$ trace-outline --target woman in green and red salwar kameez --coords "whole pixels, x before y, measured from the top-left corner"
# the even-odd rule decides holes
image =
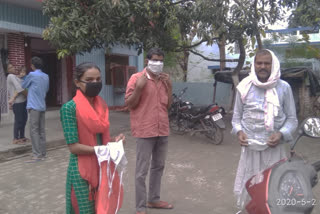
[[[121,134],[111,140],[109,133],[109,128],[108,109],[107,105],[102,98],[98,96],[102,86],[100,70],[94,63],[82,63],[76,67],[75,79],[74,81],[77,88],[76,96],[71,100],[63,105],[60,111],[61,121],[65,138],[71,153],[67,175],[66,190],[66,214],[75,213],[86,214],[95,213],[95,203],[96,195],[99,185],[99,166],[94,148],[95,146],[104,145],[111,141],[117,141],[126,138]],[[111,198],[105,203],[111,203],[110,207],[114,206],[112,201],[118,198]],[[119,176],[116,174],[114,185],[119,183]],[[117,184],[112,188],[119,188]],[[111,213],[111,207],[107,213]],[[114,165],[110,167],[114,170]]]

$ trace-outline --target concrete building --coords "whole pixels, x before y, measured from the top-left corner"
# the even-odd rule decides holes
[[[61,59],[57,59],[56,49],[50,45],[48,41],[43,40],[42,33],[49,22],[49,18],[43,15],[41,1],[35,0],[0,0],[0,49],[1,53],[0,68],[0,104],[1,114],[4,116],[8,114],[8,110],[5,72],[7,64],[11,63],[17,68],[21,66],[26,66],[28,71],[30,71],[30,61],[33,56],[38,56],[42,58],[45,66],[44,71],[50,76],[50,88],[47,97],[47,104],[48,108],[57,107],[72,98],[73,82],[73,71],[76,65],[86,61],[90,61],[96,63],[100,68],[102,72],[103,82],[103,88],[100,94],[106,101],[109,106],[124,106],[124,92],[127,81],[131,74],[143,69],[143,54],[138,55],[135,47],[128,47],[119,45],[112,48],[107,56],[105,49],[100,49],[94,50],[89,53],[79,54]]]

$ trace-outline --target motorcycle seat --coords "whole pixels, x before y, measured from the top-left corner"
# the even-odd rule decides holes
[[[205,113],[206,112],[211,108],[211,105],[207,106],[193,106],[191,110],[191,114],[194,116]]]

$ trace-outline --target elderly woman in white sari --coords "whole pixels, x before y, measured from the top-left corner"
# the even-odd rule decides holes
[[[295,103],[290,85],[286,82],[280,79],[280,62],[271,50],[259,50],[255,56],[254,65],[251,66],[251,71],[250,75],[241,81],[237,87],[237,92],[232,121],[233,128],[232,133],[236,134],[242,149],[234,186],[234,192],[237,198],[237,205],[239,209],[243,209],[248,199],[248,195],[244,185],[250,177],[264,170],[280,160],[286,157],[285,145],[281,142],[289,142],[293,139],[292,135],[296,129],[298,124],[296,114]]]

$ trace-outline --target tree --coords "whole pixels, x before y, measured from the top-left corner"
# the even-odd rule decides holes
[[[143,47],[160,46],[166,49],[175,45],[175,41],[171,34],[170,29],[173,25],[170,21],[173,13],[174,5],[170,0],[154,0],[150,1],[140,0],[99,0],[95,1],[87,0],[43,0],[43,12],[50,17],[50,22],[43,34],[44,38],[50,41],[58,50],[59,57],[76,53],[90,51],[94,48],[105,48],[119,43],[126,45],[135,46],[141,51]]]
[[[288,8],[292,9],[292,13],[289,18],[289,27],[313,27],[313,31],[318,32],[320,27],[320,1],[316,0],[286,0]],[[298,44],[294,43],[296,47],[292,47],[291,53],[287,57],[301,56],[305,58],[315,58],[320,59],[320,50],[314,46],[310,45],[308,33],[311,31],[302,32],[304,44],[296,45]]]
[[[50,24],[44,32],[44,38],[50,41],[58,50],[58,56],[61,57],[72,54],[90,51],[94,48],[102,48],[109,47],[116,44],[122,44],[136,47],[140,51],[143,49],[148,49],[155,46],[160,47],[165,51],[174,53],[179,52],[183,54],[176,54],[178,62],[184,73],[184,81],[186,79],[189,52],[183,47],[190,46],[195,33],[192,22],[192,1],[184,0],[180,1],[160,0],[127,0],[121,1],[111,0],[101,1],[77,0],[73,1],[55,0],[44,0],[43,12],[50,17]]]
[[[61,57],[75,53],[89,51],[93,48],[103,48],[118,44],[134,46],[139,50],[146,49],[155,46],[160,47],[166,51],[178,53],[178,62],[184,73],[184,80],[186,80],[188,61],[190,52],[200,56],[209,61],[221,62],[223,67],[225,62],[239,62],[234,71],[235,78],[244,65],[246,56],[246,48],[257,41],[261,49],[261,41],[260,34],[266,28],[267,24],[273,23],[280,18],[281,10],[280,0],[233,0],[156,0],[74,0],[44,0],[44,13],[50,17],[50,23],[44,32],[44,38],[51,41],[54,46],[58,48],[58,56]],[[220,58],[215,59],[204,56],[194,48],[203,43],[210,45],[217,43],[220,48]],[[224,47],[237,42],[240,52],[239,59],[225,59]],[[235,86],[239,82],[235,79]],[[198,40],[194,41],[197,36]]]
[[[284,12],[284,8],[281,0],[241,0],[243,1],[236,0],[232,1],[226,0],[219,0],[215,1],[203,0],[198,2],[197,10],[200,15],[199,20],[200,25],[198,34],[204,38],[211,38],[208,44],[215,42],[219,43],[219,47],[223,47],[222,43],[228,45],[236,43],[239,48],[239,57],[237,60],[223,59],[210,59],[205,56],[201,56],[206,59],[211,61],[230,62],[239,62],[233,72],[234,86],[239,83],[238,74],[244,65],[247,53],[247,50],[251,50],[249,55],[253,56],[255,49],[262,49],[261,34],[263,35],[265,30],[269,24],[272,24],[281,19]],[[190,50],[193,54],[202,55],[191,50]],[[258,48],[255,48],[256,40],[258,44]],[[213,41],[214,36],[218,40]],[[223,48],[221,48],[222,52],[221,56],[223,56]]]
[[[285,1],[287,4],[288,8],[289,8],[293,10],[291,15],[289,18],[289,26],[291,27],[308,26],[312,27],[313,26],[317,26],[319,30],[320,24],[320,1],[318,0],[287,0]]]

